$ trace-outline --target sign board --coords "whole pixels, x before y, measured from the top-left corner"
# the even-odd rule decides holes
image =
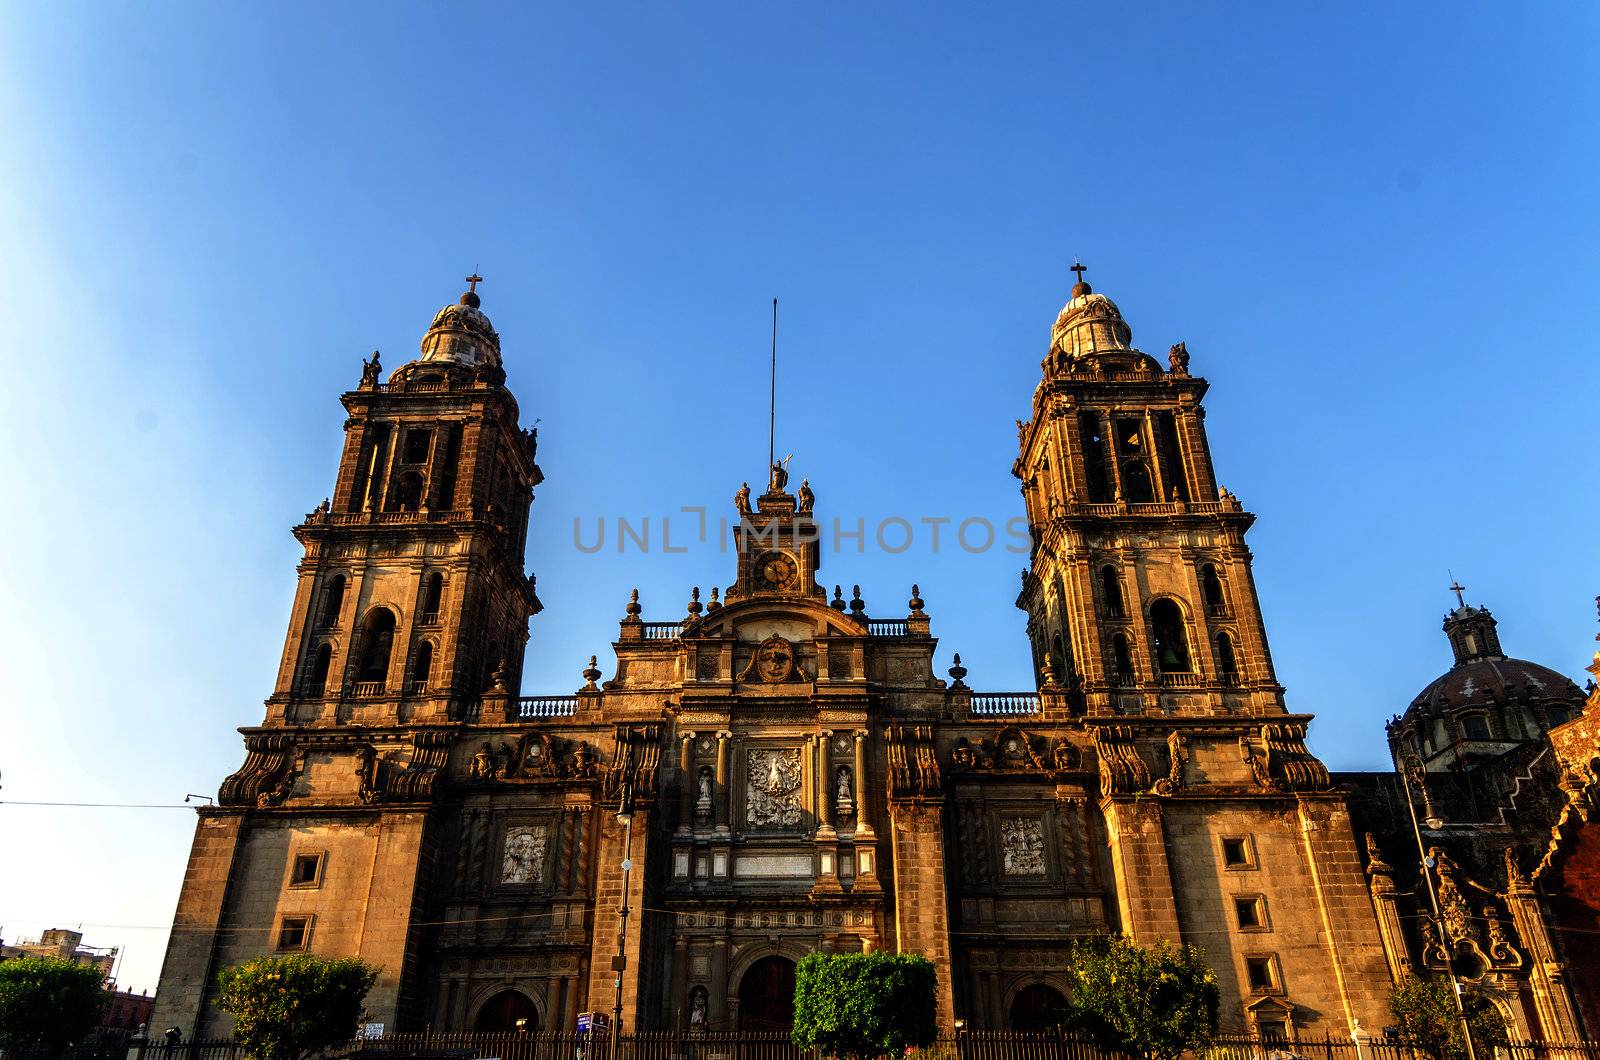
[[[360,1037],[364,1040],[383,1038],[385,1031],[385,1024],[381,1022],[371,1022],[363,1025]]]
[[[605,1035],[608,1031],[609,1024],[607,1015],[602,1012],[582,1012],[578,1014],[576,1030],[579,1035],[586,1035],[591,1034]]]

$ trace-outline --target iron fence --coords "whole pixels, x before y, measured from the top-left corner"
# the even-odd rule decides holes
[[[325,1052],[325,1060],[612,1060],[611,1044],[604,1036],[540,1033],[421,1032],[348,1042]],[[615,1060],[823,1060],[817,1051],[795,1047],[786,1031],[766,1032],[645,1032],[622,1035],[616,1043]],[[1060,1032],[963,1031],[916,1052],[917,1060],[1135,1060],[1126,1053],[1104,1049],[1083,1038]],[[1286,1041],[1221,1035],[1203,1060],[1430,1060],[1428,1055],[1381,1036],[1358,1043],[1344,1037],[1301,1037]],[[80,1046],[47,1058],[19,1050],[7,1050],[3,1060],[245,1060],[242,1051],[230,1040],[197,1040],[172,1044],[161,1040],[109,1042]],[[1525,1042],[1479,1051],[1480,1060],[1600,1060],[1600,1042]]]

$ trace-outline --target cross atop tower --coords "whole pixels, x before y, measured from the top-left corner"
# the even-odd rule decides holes
[[[1458,600],[1458,607],[1465,608],[1463,592],[1466,587],[1458,582],[1452,575],[1452,583],[1448,588],[1456,593]]]
[[[1077,274],[1076,278],[1077,282],[1083,282],[1083,274],[1088,268],[1075,259],[1074,265],[1070,267],[1070,270]]]
[[[483,277],[477,273],[476,267],[474,273],[464,279],[469,283],[469,293],[475,293],[476,284],[483,281]]]

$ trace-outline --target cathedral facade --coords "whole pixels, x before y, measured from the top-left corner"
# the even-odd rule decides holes
[[[1047,1022],[1069,992],[1064,971],[1073,941],[1112,933],[1198,944],[1221,979],[1224,1029],[1287,1037],[1380,1031],[1396,969],[1346,798],[1305,744],[1311,715],[1290,710],[1274,671],[1244,537],[1254,518],[1217,480],[1206,441],[1202,380],[1179,343],[1162,364],[1137,349],[1117,305],[1079,280],[1054,326],[1015,462],[1032,538],[1017,605],[1026,612],[1037,687],[1003,694],[969,688],[960,663],[936,674],[934,624],[914,586],[904,607],[880,608],[825,582],[812,493],[774,466],[764,492],[738,491],[737,564],[727,585],[691,593],[682,618],[646,622],[637,594],[625,607],[608,657],[591,661],[575,694],[524,695],[520,659],[540,602],[522,563],[538,448],[504,382],[499,339],[472,290],[436,314],[417,358],[384,377],[375,354],[345,403],[345,445],[332,495],[294,530],[304,549],[281,667],[262,724],[244,730],[245,760],[199,817],[153,1022],[203,1038],[227,1030],[212,1002],[217,970],[265,952],[359,955],[382,970],[367,1007],[389,1030],[572,1029],[580,1011],[620,1012],[623,1030],[784,1028],[796,960],[807,952],[887,949],[928,955],[938,968],[941,1026],[1028,1027]]]

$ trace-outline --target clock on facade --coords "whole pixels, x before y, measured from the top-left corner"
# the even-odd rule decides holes
[[[789,555],[778,552],[773,552],[760,557],[756,565],[757,576],[763,586],[772,589],[781,589],[790,587],[796,580],[798,572],[797,564]]]

